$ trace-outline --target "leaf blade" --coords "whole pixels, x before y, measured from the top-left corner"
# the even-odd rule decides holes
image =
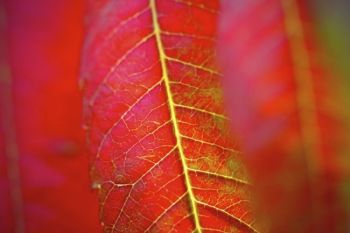
[[[91,27],[85,47],[85,62],[82,76],[85,77],[86,123],[89,129],[90,148],[93,162],[93,178],[99,188],[101,207],[101,218],[107,232],[144,231],[161,231],[204,232],[213,229],[224,231],[252,232],[257,231],[252,220],[249,197],[250,189],[245,172],[231,135],[227,129],[227,120],[223,108],[219,78],[220,73],[215,62],[215,24],[218,2],[196,1],[139,1],[132,6],[122,5],[121,1],[109,2],[100,9],[111,9],[111,15],[117,16],[118,21],[104,26],[108,30],[96,32]],[[112,48],[111,44],[122,44],[112,52],[113,57],[104,68],[96,57],[103,57]],[[105,45],[97,44],[98,38],[115,30],[120,31]],[[151,35],[147,41],[135,50],[128,52],[147,35]],[[135,37],[125,50],[123,46],[126,37],[131,34]],[[98,14],[91,24],[98,24],[101,19]],[[127,28],[118,27],[126,21],[130,22]],[[87,106],[91,99],[95,99],[94,105]],[[93,74],[89,76],[89,67],[93,67]],[[125,63],[119,61],[125,57]],[[100,90],[95,94],[96,86]]]
[[[314,23],[310,16],[311,12],[305,1],[262,1],[239,2],[235,1],[224,1],[221,21],[220,44],[221,60],[224,67],[224,84],[227,89],[227,100],[233,127],[241,138],[248,165],[253,176],[254,184],[257,184],[259,204],[265,216],[272,226],[272,232],[286,231],[285,226],[292,222],[299,222],[289,227],[289,232],[341,232],[345,230],[344,208],[339,200],[339,190],[345,173],[339,162],[340,157],[348,157],[348,138],[345,132],[349,127],[348,121],[342,115],[342,100],[336,97],[339,90],[336,86],[337,78],[327,63],[324,52],[313,32]],[[268,206],[273,201],[276,205]]]

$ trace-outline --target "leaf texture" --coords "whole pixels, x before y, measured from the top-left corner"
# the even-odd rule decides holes
[[[88,160],[84,154],[84,142],[83,131],[80,126],[81,116],[81,98],[77,84],[79,67],[78,62],[82,37],[83,1],[25,0],[0,1],[1,30],[0,82],[0,233],[21,233],[100,232],[101,228],[98,219],[98,204],[95,196],[89,189]]]
[[[250,185],[238,151],[228,127],[228,122],[223,109],[220,76],[215,60],[215,42],[216,22],[218,14],[218,1],[184,0],[120,1],[92,1],[89,7],[89,15],[82,67],[82,82],[85,92],[85,120],[88,139],[93,162],[92,169],[93,186],[99,191],[101,221],[105,232],[257,232],[256,225],[252,217],[250,202]]]
[[[344,200],[341,196],[341,185],[345,180],[349,181],[349,177],[343,165],[349,162],[349,117],[346,113],[344,102],[338,93],[340,80],[326,63],[326,56],[314,34],[314,23],[310,17],[310,10],[307,6],[307,1],[287,0],[229,1],[223,1],[220,22],[220,55],[224,71],[224,84],[227,89],[227,100],[234,130],[240,137],[250,170],[257,186],[262,214],[271,222],[271,232],[345,232],[346,228]]]

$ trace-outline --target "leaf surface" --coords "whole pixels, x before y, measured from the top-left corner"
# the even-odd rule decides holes
[[[322,49],[314,33],[314,23],[310,16],[310,10],[307,6],[307,1],[285,0],[233,1],[223,1],[220,22],[220,55],[224,71],[224,84],[226,88],[227,101],[234,130],[240,137],[250,170],[257,186],[262,214],[271,224],[271,232],[345,232],[346,228],[344,204],[341,197],[341,183],[349,179],[349,168],[344,169],[344,165],[349,161],[349,116],[343,101],[338,93],[341,82],[337,75],[326,63],[326,55]]]
[[[0,92],[0,226],[0,232],[7,233],[85,232],[97,232],[101,230],[98,220],[98,205],[94,195],[89,188],[88,160],[84,154],[84,139],[81,127],[81,98],[77,84],[78,76],[78,62],[82,37],[83,1],[27,0],[9,0],[0,2],[1,29]]]
[[[85,121],[93,164],[92,169],[93,184],[99,192],[101,221],[105,232],[256,232],[256,225],[253,220],[250,204],[250,187],[245,170],[240,160],[241,156],[232,138],[223,108],[221,88],[219,80],[220,74],[215,61],[216,23],[218,12],[218,1],[181,1],[151,1],[94,1],[90,4],[87,31],[83,57],[82,78],[85,91]]]

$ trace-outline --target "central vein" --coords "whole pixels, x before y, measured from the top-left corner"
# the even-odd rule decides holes
[[[184,172],[186,186],[188,193],[193,214],[194,218],[195,226],[198,232],[202,233],[199,220],[199,216],[194,194],[192,188],[191,180],[190,179],[188,167],[185,156],[178,124],[176,114],[175,105],[172,94],[171,90],[169,77],[166,64],[166,57],[163,44],[161,38],[161,30],[158,21],[158,17],[156,5],[155,0],[150,0],[150,6],[152,14],[153,27],[159,54],[162,71],[162,79],[164,80],[168,101],[171,119],[173,123],[173,127],[176,140],[176,145],[179,151],[181,161]]]

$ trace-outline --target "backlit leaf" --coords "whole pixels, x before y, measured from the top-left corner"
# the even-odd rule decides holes
[[[82,64],[82,82],[85,92],[85,119],[87,134],[91,152],[93,185],[99,192],[101,211],[101,219],[105,232],[257,232],[250,205],[250,187],[245,170],[240,160],[241,155],[238,151],[230,132],[223,107],[219,72],[215,62],[216,24],[218,13],[218,1],[194,0],[159,0],[131,1],[90,1],[87,31]]]
[[[349,117],[346,113],[347,106],[339,93],[341,80],[327,64],[326,56],[313,32],[314,27],[306,1],[288,0],[249,0],[245,1],[227,0],[222,3],[222,14],[220,20],[220,53],[225,75],[224,82],[229,110],[235,132],[239,134],[251,173],[257,186],[261,214],[271,222],[272,232],[346,232],[345,209],[341,193],[342,182],[349,179],[349,152]]]
[[[0,233],[7,233],[54,233],[99,232],[101,228],[98,221],[98,207],[95,195],[89,190],[88,162],[84,152],[84,139],[81,127],[81,98],[77,84],[79,69],[79,57],[83,26],[83,1],[59,0],[0,0],[0,7],[0,106]]]

